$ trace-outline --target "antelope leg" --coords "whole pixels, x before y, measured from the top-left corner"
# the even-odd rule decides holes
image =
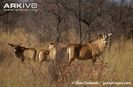
[[[92,60],[93,65],[95,65],[96,59],[96,57],[93,57]]]

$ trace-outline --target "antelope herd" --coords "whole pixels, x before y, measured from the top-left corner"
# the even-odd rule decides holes
[[[68,63],[69,67],[70,65],[75,59],[82,60],[86,60],[91,59],[93,64],[95,64],[97,57],[99,57],[99,55],[103,52],[107,45],[108,41],[108,40],[112,34],[112,33],[107,34],[107,35],[103,33],[101,34],[99,34],[97,39],[96,40],[88,41],[88,42],[84,44],[74,43],[69,43],[66,47],[65,45],[66,51],[67,56],[68,54]],[[7,44],[10,46],[14,49],[14,53],[17,58],[21,60],[22,64],[26,59],[29,59],[33,61],[34,63],[37,59],[40,64],[44,62],[45,61],[54,61],[54,63],[57,59],[57,55],[58,53],[56,44],[52,42],[51,44],[50,42],[48,49],[44,49],[40,50],[37,54],[37,50],[33,48],[30,48],[19,45],[13,44]]]

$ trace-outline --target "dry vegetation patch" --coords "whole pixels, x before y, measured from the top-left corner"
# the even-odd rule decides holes
[[[40,65],[37,61],[35,64],[30,63],[29,61],[22,64],[20,62],[14,55],[11,49],[7,44],[9,41],[15,43],[15,40],[19,42],[20,39],[17,38],[21,37],[25,39],[27,39],[22,43],[27,44],[27,40],[30,43],[36,41],[31,46],[35,47],[34,46],[38,45],[37,47],[38,51],[42,47],[46,48],[47,44],[48,43],[39,43],[35,37],[30,39],[25,37],[25,35],[21,34],[16,37],[15,35],[3,33],[0,38],[0,86],[3,87],[11,87],[9,86],[18,87],[45,87],[50,87],[48,86],[55,87],[67,87],[76,86],[71,84],[72,81],[77,81],[75,80],[84,81],[133,81],[133,64],[132,60],[133,56],[132,51],[133,53],[133,41],[131,40],[127,40],[119,42],[114,41],[112,45],[110,50],[106,49],[106,51],[98,59],[95,66],[93,66],[90,60],[85,61],[75,60],[72,64],[72,65],[68,67],[66,66],[68,62],[67,57],[60,54],[58,57],[61,57],[59,63],[48,62],[44,62]]]

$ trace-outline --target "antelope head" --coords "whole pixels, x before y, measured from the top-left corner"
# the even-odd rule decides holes
[[[55,48],[55,45],[52,41],[49,45],[49,50]]]
[[[102,33],[100,34],[99,35],[99,40],[101,41],[101,45],[102,43],[105,47],[107,44],[108,40],[112,34],[113,33],[104,34],[106,33]]]
[[[14,52],[19,51],[25,49],[25,47],[23,47],[22,48],[21,43],[17,45],[15,44],[8,43],[8,45],[12,47],[14,51]]]

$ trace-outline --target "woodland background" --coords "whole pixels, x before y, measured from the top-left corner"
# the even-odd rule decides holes
[[[132,62],[133,56],[133,39],[132,41],[133,35],[133,0],[0,0],[0,87],[60,87],[68,87],[77,86],[70,83],[77,80],[82,81],[129,81],[133,82],[133,60]],[[47,48],[49,42],[53,41],[59,43],[84,43],[90,40],[95,39],[100,32],[104,32],[108,33],[112,32],[113,34],[111,38],[111,43],[110,47],[106,49],[106,50],[98,61],[95,67],[93,67],[90,61],[81,61],[75,60],[71,67],[65,68],[66,61],[67,57],[63,55],[66,53],[60,53],[59,57],[61,57],[61,62],[57,65],[50,63],[44,62],[41,66],[37,64],[35,65],[27,61],[24,66],[20,62],[14,55],[12,49],[6,44],[10,43],[14,43],[18,44],[20,43],[27,47],[35,47],[38,51],[43,48]],[[32,11],[24,12],[4,12],[2,7],[4,2],[34,2],[38,4],[37,12]],[[81,85],[85,87],[87,86]],[[115,85],[111,87],[115,87]]]

